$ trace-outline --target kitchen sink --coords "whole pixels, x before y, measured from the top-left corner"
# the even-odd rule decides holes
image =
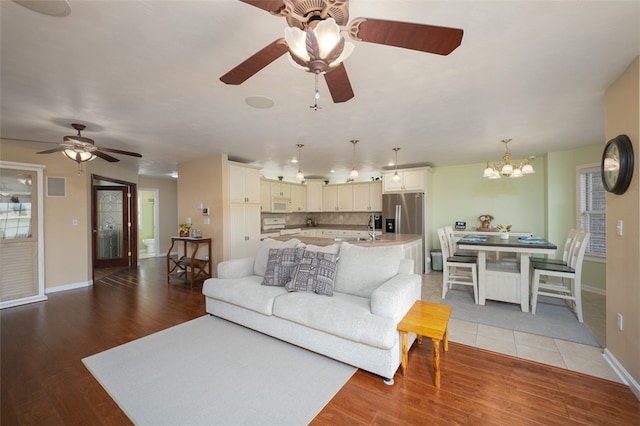
[[[374,240],[370,238],[358,237],[337,237],[333,239],[337,242],[347,241],[345,242],[354,241],[384,241],[384,238],[378,237],[374,238],[376,239]]]

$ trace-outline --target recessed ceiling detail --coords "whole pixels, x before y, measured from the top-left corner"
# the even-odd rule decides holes
[[[71,11],[71,8],[69,4],[66,0],[13,0],[17,3],[33,11],[46,15],[56,17],[64,17],[70,15]]]
[[[273,100],[267,97],[259,96],[246,97],[245,101],[249,106],[260,109],[267,109],[273,107],[275,103]]]

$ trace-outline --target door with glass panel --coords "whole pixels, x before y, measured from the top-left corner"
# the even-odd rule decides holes
[[[129,215],[129,192],[127,186],[93,186],[94,210],[94,267],[98,268],[124,266],[128,266],[130,255],[129,246],[131,229]]]
[[[0,260],[2,264],[0,268],[0,307],[7,307],[46,299],[44,292],[44,278],[42,274],[42,253],[40,241],[42,229],[40,210],[41,209],[42,173],[42,166],[26,167],[32,165],[14,165],[4,162],[0,162]]]

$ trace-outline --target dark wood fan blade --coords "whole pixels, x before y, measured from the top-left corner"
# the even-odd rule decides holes
[[[325,79],[332,97],[334,103],[338,103],[345,102],[354,97],[354,94],[343,62],[340,65],[331,71],[325,74]]]
[[[355,40],[404,48],[442,55],[447,55],[454,51],[461,43],[463,35],[463,29],[434,26],[422,24],[410,23],[364,18],[356,18],[351,23],[349,31],[350,36]]]
[[[288,47],[283,38],[279,38],[256,53],[234,68],[220,78],[221,81],[227,84],[237,85],[241,84],[255,74],[288,51]]]
[[[58,146],[60,147],[53,148],[48,150],[37,152],[37,154],[48,154],[58,152],[60,152],[68,148],[64,146]]]
[[[278,13],[284,8],[284,4],[282,0],[240,0],[240,1],[272,13]]]
[[[99,150],[104,152],[108,152],[125,155],[141,158],[142,158],[142,155],[138,153],[120,150],[111,148],[99,147]]]
[[[119,162],[120,160],[116,158],[98,150],[93,150],[92,153],[93,154],[98,157],[110,162]]]

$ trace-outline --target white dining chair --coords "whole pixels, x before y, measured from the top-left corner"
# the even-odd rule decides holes
[[[453,229],[451,226],[444,227],[445,233],[449,247],[450,252],[450,256],[460,256],[473,257],[477,257],[477,252],[470,251],[466,251],[458,250],[456,245],[456,241]]]
[[[565,243],[563,249],[563,254],[562,259],[548,258],[532,256],[531,258],[531,262],[540,263],[553,264],[568,265],[570,260],[571,252],[575,243],[578,232],[576,229],[570,229],[566,237]]]
[[[442,298],[444,299],[448,290],[454,285],[462,285],[471,286],[473,289],[475,303],[478,304],[478,289],[477,266],[477,257],[453,256],[451,254],[446,232],[442,227],[437,230],[442,252],[443,268],[443,277]]]
[[[535,315],[539,296],[544,296],[563,299],[570,302],[577,317],[579,322],[583,322],[581,295],[581,285],[582,265],[587,245],[590,237],[590,233],[581,231],[578,233],[570,255],[568,265],[552,264],[532,263],[531,266],[533,272],[531,281],[532,285],[531,292],[531,312]]]

